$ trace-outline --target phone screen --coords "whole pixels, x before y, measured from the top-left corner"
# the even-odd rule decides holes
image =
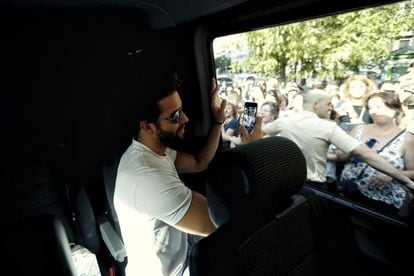
[[[246,102],[244,106],[243,118],[242,123],[242,127],[246,128],[247,129],[249,133],[251,133],[253,129],[255,124],[255,120],[257,112],[257,103],[251,102]]]

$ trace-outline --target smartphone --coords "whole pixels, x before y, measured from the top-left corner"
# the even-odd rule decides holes
[[[247,129],[249,133],[251,133],[253,129],[255,124],[255,120],[257,113],[258,106],[257,103],[253,102],[245,102],[244,109],[244,111],[242,115],[242,127],[246,128]]]

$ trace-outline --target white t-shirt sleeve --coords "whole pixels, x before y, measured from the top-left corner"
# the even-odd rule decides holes
[[[134,202],[136,209],[143,213],[161,220],[168,224],[173,225],[177,224],[187,212],[190,206],[192,198],[192,191],[179,180],[165,171],[153,170],[140,179],[134,194]]]
[[[360,145],[360,142],[355,139],[346,133],[344,130],[337,126],[336,125],[333,131],[330,140],[330,142],[342,151],[346,153],[353,151],[356,147]]]

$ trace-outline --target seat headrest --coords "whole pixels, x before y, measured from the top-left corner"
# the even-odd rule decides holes
[[[267,209],[276,210],[281,208],[290,198],[294,194],[301,188],[306,179],[306,163],[304,155],[296,144],[287,138],[277,136],[266,138],[247,144],[225,151],[219,154],[211,166],[208,177],[209,184],[212,189],[224,202],[230,212],[236,210],[244,205],[254,206],[260,209]]]

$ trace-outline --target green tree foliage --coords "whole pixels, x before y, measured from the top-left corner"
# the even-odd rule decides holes
[[[387,59],[390,51],[390,43],[400,35],[401,31],[414,30],[414,0],[338,15],[326,17],[314,20],[279,26],[243,34],[240,38],[246,42],[250,50],[249,58],[232,63],[233,70],[242,68],[246,71],[261,73],[278,77],[283,81],[296,79],[316,74],[321,77],[339,78],[349,71],[357,71],[369,62],[377,64],[383,59]]]
[[[230,69],[231,65],[231,59],[228,57],[224,55],[216,58],[215,57],[215,62],[216,68],[220,69],[219,70],[219,72],[226,72]]]

